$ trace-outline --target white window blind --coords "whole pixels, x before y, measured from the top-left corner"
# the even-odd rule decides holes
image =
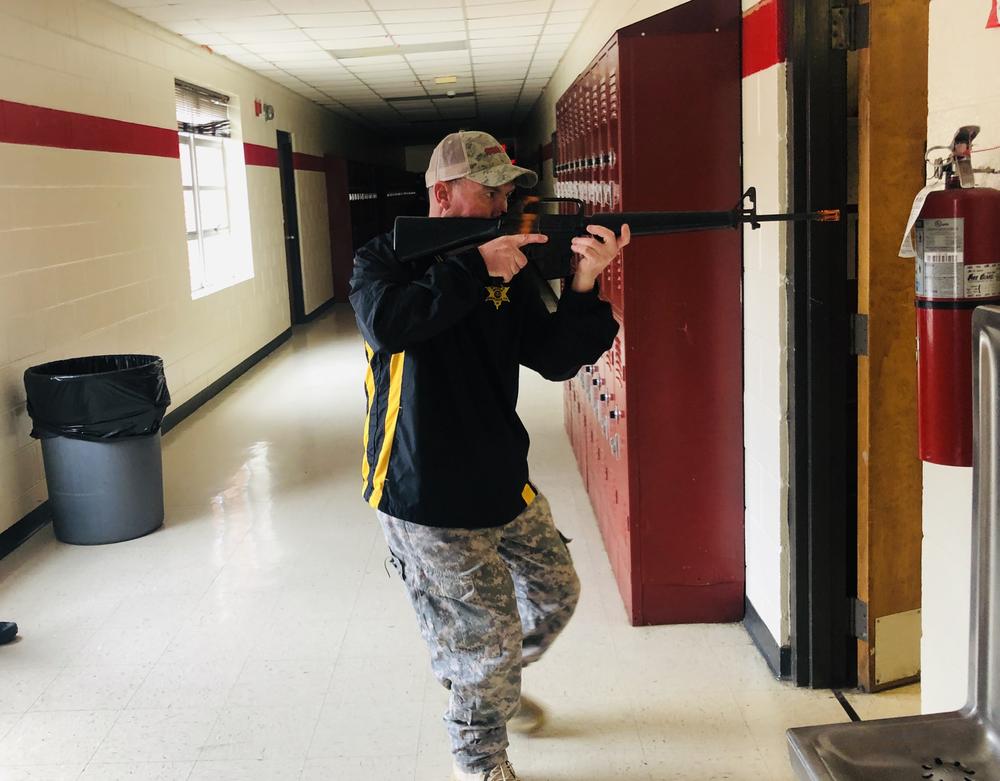
[[[229,137],[231,133],[228,111],[230,97],[180,80],[175,80],[176,117],[179,131],[199,135]]]

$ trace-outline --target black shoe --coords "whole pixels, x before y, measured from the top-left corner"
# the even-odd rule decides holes
[[[18,628],[16,623],[10,622],[0,622],[0,645],[7,644],[14,640],[18,633]]]

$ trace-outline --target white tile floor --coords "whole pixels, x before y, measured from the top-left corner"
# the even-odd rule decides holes
[[[431,676],[413,616],[399,583],[385,573],[385,549],[372,513],[359,498],[362,351],[349,311],[335,307],[164,440],[167,526],[144,539],[95,548],[61,545],[47,528],[0,563],[0,618],[19,621],[23,638],[0,649],[0,779],[188,781],[446,781],[450,760],[440,719],[446,696]],[[740,625],[630,628],[561,424],[561,388],[526,373],[520,410],[533,437],[532,476],[547,494],[571,545],[585,587],[578,614],[546,660],[526,673],[526,688],[551,708],[551,723],[538,737],[513,740],[511,756],[526,781],[617,781],[621,779],[790,779],[783,734],[788,726],[847,720],[831,693],[800,690],[774,681]],[[850,695],[862,716],[917,713],[920,694],[912,687],[887,698]]]

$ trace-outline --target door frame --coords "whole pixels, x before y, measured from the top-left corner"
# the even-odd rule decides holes
[[[294,155],[292,135],[289,131],[276,130],[277,152],[282,204],[283,227],[289,295],[290,321],[293,325],[306,322],[299,225],[295,179]]]
[[[856,564],[856,529],[848,503],[849,455],[848,427],[855,427],[857,422],[848,420],[849,390],[850,328],[847,263],[847,221],[833,223],[796,222],[789,229],[792,264],[793,317],[789,321],[791,350],[790,415],[791,438],[790,509],[790,633],[793,679],[799,686],[822,687],[851,686],[856,678],[855,649],[850,615]],[[789,4],[788,23],[789,59],[788,78],[791,151],[790,188],[795,213],[836,207],[847,213],[847,51],[832,48],[832,6],[844,4],[844,0],[798,0]]]

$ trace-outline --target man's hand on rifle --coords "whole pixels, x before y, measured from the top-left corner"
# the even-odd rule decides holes
[[[548,237],[541,234],[518,234],[501,236],[478,247],[490,276],[502,278],[504,282],[509,282],[527,263],[527,258],[520,249],[527,244],[548,242]]]
[[[620,238],[611,229],[598,225],[588,225],[586,229],[592,235],[588,237],[580,236],[572,238],[572,250],[580,256],[577,268],[572,284],[572,289],[577,292],[587,292],[593,289],[595,282],[602,272],[620,251],[624,247],[630,242],[630,230],[627,224],[623,224]]]

